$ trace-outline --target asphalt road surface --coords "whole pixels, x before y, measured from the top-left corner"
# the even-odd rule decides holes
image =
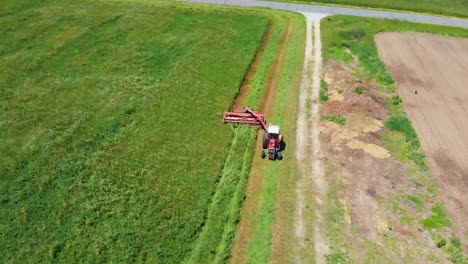
[[[415,22],[433,24],[468,28],[468,20],[454,18],[406,13],[371,10],[355,8],[336,7],[330,6],[324,6],[304,4],[273,2],[250,0],[186,0],[184,1],[192,2],[237,6],[256,7],[262,7],[283,10],[333,15],[337,14],[358,16],[367,17],[401,20]]]

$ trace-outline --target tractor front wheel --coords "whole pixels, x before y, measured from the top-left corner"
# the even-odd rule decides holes
[[[261,157],[263,160],[266,156],[266,155],[265,151],[262,151],[261,153]]]

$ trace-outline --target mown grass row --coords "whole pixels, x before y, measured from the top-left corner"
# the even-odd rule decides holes
[[[259,212],[255,219],[255,227],[251,238],[247,246],[247,263],[264,263],[268,262],[271,252],[271,245],[274,228],[272,224],[274,220],[277,203],[278,188],[283,188],[283,186],[278,186],[278,181],[279,177],[287,177],[295,175],[294,141],[295,129],[295,118],[298,88],[300,83],[300,79],[304,53],[305,33],[305,18],[301,15],[284,13],[283,24],[282,30],[287,30],[284,19],[288,19],[292,29],[292,33],[288,42],[284,62],[281,69],[274,106],[274,113],[271,119],[271,123],[279,124],[288,146],[284,154],[285,158],[281,161],[272,162],[267,160],[263,166],[264,176],[264,180],[262,186],[259,203]],[[294,97],[291,101],[290,95]],[[280,51],[276,51],[277,56]]]
[[[425,163],[425,157],[420,148],[420,143],[416,133],[404,111],[401,98],[395,94],[396,88],[392,78],[379,58],[373,37],[380,32],[397,32],[404,31],[432,33],[458,37],[468,37],[468,31],[463,29],[398,21],[342,16],[333,16],[322,20],[323,57],[325,62],[331,59],[341,61],[348,64],[352,63],[353,59],[347,49],[358,58],[360,68],[357,69],[359,77],[370,81],[374,80],[379,84],[377,89],[389,93],[387,107],[389,116],[384,125],[391,131],[382,137],[383,141],[395,156],[409,166],[408,174],[412,177],[416,175],[421,175],[418,181],[423,182],[427,189],[427,193],[422,193],[417,196],[407,195],[403,198],[399,197],[391,198],[399,201],[393,201],[395,209],[404,215],[401,219],[402,223],[412,224],[413,218],[405,216],[406,212],[398,206],[400,200],[409,200],[416,204],[420,210],[424,209],[429,210],[424,202],[435,202],[436,191]],[[452,225],[441,204],[436,204],[430,208],[431,214],[427,217],[416,222],[423,228],[432,232],[434,236],[440,236],[437,230]],[[457,243],[453,243],[446,251],[451,255],[450,260],[456,263],[463,263],[465,258]],[[339,219],[331,222],[339,223],[344,219]],[[369,245],[369,252],[373,252],[372,245]]]
[[[255,141],[256,131],[246,127],[240,127],[236,128],[232,128],[234,132],[234,137],[229,149],[222,175],[208,210],[208,215],[200,234],[194,245],[189,258],[183,261],[187,263],[222,263],[226,261],[229,255],[239,216],[241,203],[244,196],[244,190],[247,180]]]
[[[182,5],[146,5],[131,2],[49,1],[7,1],[0,2],[0,66],[0,198],[1,204],[0,252],[3,260],[13,262],[127,262],[180,263],[188,256],[206,220],[209,206],[224,174],[234,173],[246,174],[249,155],[242,137],[252,137],[251,129],[234,130],[220,122],[222,114],[232,103],[268,23],[268,18],[251,12],[211,8],[187,9]],[[227,198],[234,198],[220,208],[217,212],[229,211],[235,216],[243,183],[239,183]],[[218,246],[227,247],[232,231],[227,230],[221,238],[206,245],[211,251]],[[229,154],[240,162],[225,167]],[[231,217],[226,228],[232,228],[236,219]],[[238,142],[230,143],[235,133]],[[228,179],[225,184],[231,187]]]

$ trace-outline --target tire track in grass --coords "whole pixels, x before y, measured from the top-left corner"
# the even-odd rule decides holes
[[[310,95],[310,69],[313,65],[312,54],[313,50],[312,39],[312,24],[307,18],[306,23],[306,42],[302,78],[299,95],[298,116],[296,130],[296,151],[295,155],[298,163],[298,169],[300,176],[297,187],[296,188],[297,198],[294,221],[294,233],[297,246],[295,254],[295,261],[300,262],[301,251],[305,250],[305,236],[306,232],[305,225],[305,201],[304,188],[308,185],[304,184],[306,180],[304,176],[306,168],[305,159],[307,152],[307,138],[304,136],[310,128],[307,121],[307,105]]]
[[[262,149],[262,141],[263,133],[261,130],[257,138],[257,144],[254,159],[253,173],[257,173],[262,174],[263,180],[260,186],[257,186],[255,191],[258,198],[258,214],[253,217],[254,226],[251,230],[250,238],[247,243],[247,263],[266,263],[270,255],[272,232],[272,226],[276,204],[276,198],[279,163],[275,163],[264,160],[258,158]],[[279,84],[284,67],[287,53],[291,38],[294,33],[294,27],[291,22],[290,18],[286,18],[284,29],[277,51],[277,55],[275,61],[272,66],[259,109],[264,113],[266,118],[281,122],[278,117],[273,115],[278,101],[277,95],[279,88]]]
[[[277,172],[278,174],[275,212],[272,226],[271,251],[268,263],[276,264],[285,263],[291,263],[296,248],[293,242],[295,241],[293,224],[296,199],[296,186],[299,176],[298,174],[296,158],[294,154],[296,143],[295,138],[299,93],[302,76],[302,71],[304,59],[306,28],[306,21],[304,16],[298,14],[292,19],[294,27],[294,33],[291,38],[291,42],[288,48],[288,53],[284,70],[282,74],[282,78],[278,95],[279,99],[275,111],[275,117],[279,118],[283,134],[286,136],[287,148],[286,154],[281,162]]]

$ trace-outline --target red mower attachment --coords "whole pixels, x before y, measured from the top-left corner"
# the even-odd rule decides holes
[[[225,112],[223,118],[223,122],[226,123],[243,124],[247,124],[256,127],[260,127],[265,130],[267,129],[265,121],[264,116],[263,114],[260,114],[247,107],[243,110],[235,110],[232,112]]]

